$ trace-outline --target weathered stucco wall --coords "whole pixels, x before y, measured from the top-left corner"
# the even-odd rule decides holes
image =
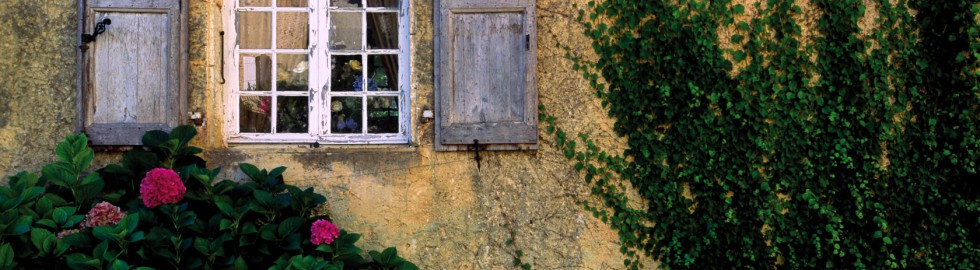
[[[23,170],[39,171],[40,166],[54,160],[53,151],[55,143],[73,130],[77,113],[75,108],[76,98],[77,1],[10,0],[0,4],[0,70],[0,176]]]
[[[400,253],[424,269],[510,269],[516,249],[505,244],[514,232],[517,248],[524,252],[524,260],[539,269],[607,269],[620,267],[624,258],[619,254],[616,233],[577,206],[576,201],[589,199],[588,190],[570,164],[540,127],[540,150],[520,152],[483,152],[482,168],[478,170],[472,152],[434,152],[432,124],[418,121],[422,111],[433,109],[433,1],[412,0],[411,19],[413,145],[409,146],[353,147],[323,147],[313,150],[304,145],[227,145],[222,137],[223,87],[219,82],[221,14],[222,0],[190,0],[189,37],[189,109],[204,113],[205,121],[194,144],[203,148],[210,166],[222,166],[226,178],[236,178],[237,164],[245,162],[264,168],[287,166],[286,181],[299,186],[312,187],[329,198],[326,209],[340,228],[361,233],[365,248],[397,247]],[[0,175],[9,175],[21,170],[37,171],[43,163],[52,160],[51,150],[56,142],[72,129],[75,118],[75,83],[76,3],[18,0],[0,7],[0,16],[6,24],[0,25],[2,40],[0,87],[3,91],[0,107]],[[537,9],[539,99],[570,133],[588,132],[608,149],[623,147],[623,140],[612,138],[611,123],[585,83],[562,56],[566,53],[555,45],[558,41],[576,48],[587,48],[587,41],[574,21],[572,3],[584,6],[587,1],[538,0]],[[118,153],[99,153],[99,163],[114,162]]]

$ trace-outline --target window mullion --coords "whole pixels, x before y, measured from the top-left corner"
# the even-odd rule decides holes
[[[319,43],[319,18],[315,13],[319,11],[318,1],[311,1],[308,7],[308,27],[309,45],[307,49],[308,58],[310,69],[307,80],[309,89],[308,96],[309,105],[312,110],[308,110],[308,134],[315,138],[320,132],[321,128],[318,124],[319,122],[322,103],[316,90],[320,83],[318,74],[320,70],[317,55],[313,52],[313,48],[317,48]]]
[[[275,0],[273,0],[271,4],[272,8],[271,17],[271,31],[270,35],[271,39],[270,56],[271,62],[270,73],[270,90],[273,91],[271,99],[270,110],[271,117],[270,130],[273,135],[278,133],[277,127],[278,119],[277,111],[278,113],[278,96],[276,92],[277,91],[278,73],[277,45],[278,13]]]

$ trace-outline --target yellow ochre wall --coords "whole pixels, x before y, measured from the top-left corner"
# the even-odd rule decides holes
[[[240,179],[237,165],[245,161],[261,168],[288,167],[284,177],[289,184],[313,188],[328,198],[326,210],[339,227],[362,234],[361,245],[370,250],[394,245],[403,256],[425,269],[512,269],[515,249],[505,244],[513,231],[516,235],[516,247],[524,252],[523,260],[540,269],[600,269],[621,268],[624,257],[619,252],[616,232],[584,211],[575,201],[590,200],[588,189],[565,157],[552,146],[553,140],[540,126],[538,151],[481,152],[482,168],[478,170],[472,152],[434,152],[432,123],[419,121],[423,110],[433,110],[433,0],[411,0],[411,106],[413,144],[409,146],[339,147],[325,146],[314,150],[305,145],[228,145],[223,137],[224,87],[219,83],[221,14],[223,0],[189,0],[189,107],[203,113],[205,121],[192,144],[204,148],[209,167],[222,167],[223,178]],[[0,5],[0,85],[0,176],[8,176],[24,170],[38,172],[41,166],[54,160],[53,146],[74,128],[77,116],[76,103],[77,1],[9,0]],[[590,43],[574,20],[573,2],[585,7],[586,0],[538,0],[536,4],[538,41],[537,72],[539,102],[559,119],[559,125],[573,134],[588,132],[604,149],[622,149],[625,142],[611,132],[612,123],[580,75],[572,69],[557,41],[585,53]],[[98,152],[95,167],[118,161],[120,152]]]

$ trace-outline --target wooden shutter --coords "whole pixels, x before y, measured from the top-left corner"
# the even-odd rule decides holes
[[[436,6],[436,107],[436,151],[466,150],[477,139],[481,145],[490,145],[489,150],[537,149],[537,97],[535,79],[536,48],[534,11],[535,5],[533,0],[440,0]]]
[[[81,126],[94,145],[139,145],[144,132],[156,129],[169,130],[182,123],[182,112],[186,112],[186,76],[187,64],[186,18],[187,0],[82,0],[80,11],[82,23],[81,34],[91,34],[96,23],[106,18],[111,20],[105,31],[93,41],[81,46],[82,56],[80,60]]]

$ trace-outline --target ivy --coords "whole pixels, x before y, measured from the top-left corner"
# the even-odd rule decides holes
[[[618,230],[626,267],[638,269],[644,256],[658,260],[670,268],[919,268],[974,269],[980,267],[980,176],[977,171],[980,160],[980,60],[980,5],[971,1],[812,0],[807,12],[795,1],[762,1],[748,6],[730,1],[609,1],[589,3],[578,16],[598,58],[591,62],[570,52],[566,55],[595,91],[615,123],[614,131],[628,139],[628,149],[618,154],[599,149],[587,134],[568,135],[542,107],[541,119],[560,150],[584,176],[597,200],[579,202],[587,211]],[[642,204],[631,203],[625,192],[629,187],[639,193]],[[718,29],[731,32],[722,40]]]

